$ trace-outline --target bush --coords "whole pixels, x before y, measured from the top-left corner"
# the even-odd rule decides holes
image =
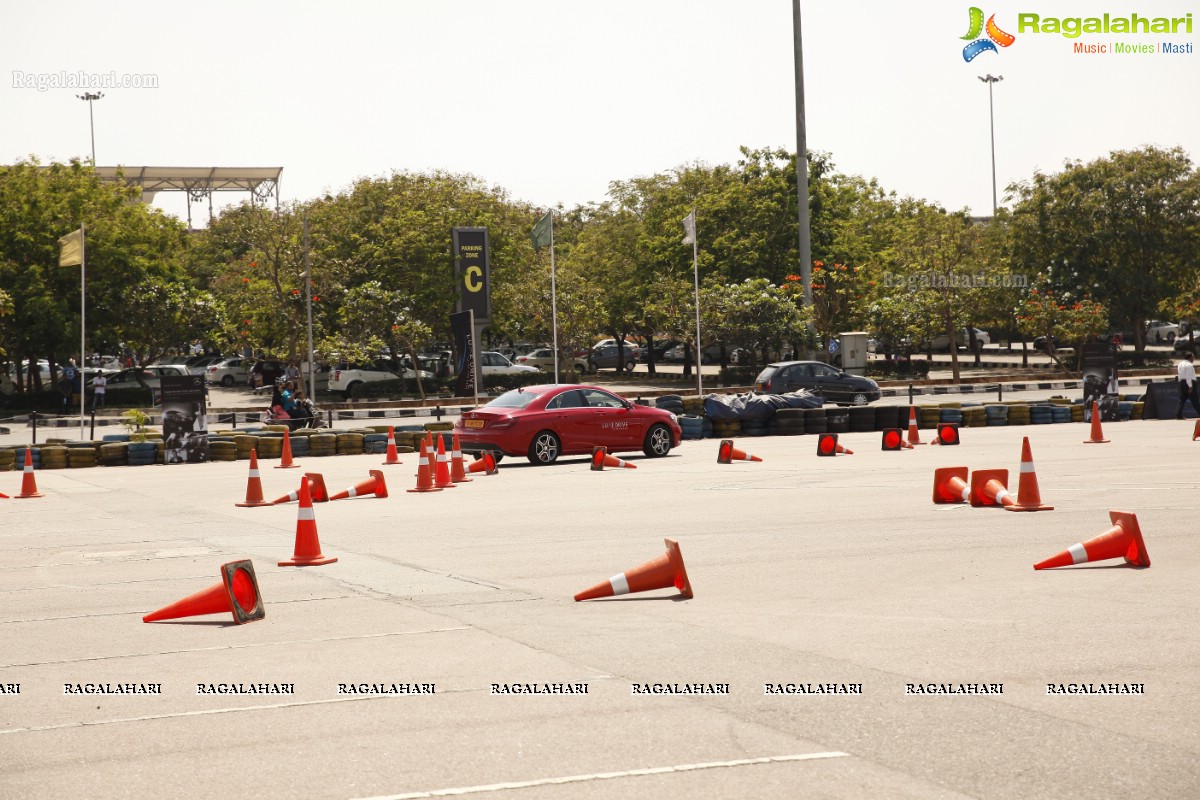
[[[762,367],[752,366],[731,366],[720,370],[720,379],[723,384],[727,385],[746,386],[753,385],[757,377],[762,371]]]

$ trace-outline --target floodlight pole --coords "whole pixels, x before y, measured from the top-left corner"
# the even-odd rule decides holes
[[[1003,76],[993,76],[989,73],[985,76],[980,76],[979,80],[987,84],[989,93],[989,109],[991,152],[992,185],[993,207],[993,217],[997,214],[998,209],[996,171],[995,150],[994,119],[993,88],[994,84],[1003,80]]]
[[[800,0],[792,0],[793,18],[796,120],[797,140],[796,171],[797,176],[799,257],[805,309],[813,306],[812,292],[812,263],[808,176],[803,59]]]
[[[89,106],[89,114],[91,141],[92,165],[96,167],[95,137],[94,139],[94,122],[93,101],[101,99],[105,96],[102,92],[86,92],[81,95],[77,95],[78,99],[86,101]]]

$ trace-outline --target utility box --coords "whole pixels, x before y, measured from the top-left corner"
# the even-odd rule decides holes
[[[868,334],[864,332],[843,332],[840,336],[840,348],[842,356],[841,368],[847,373],[860,376],[865,375],[868,357]]]

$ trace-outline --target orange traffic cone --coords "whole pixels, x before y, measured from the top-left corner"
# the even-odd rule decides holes
[[[614,576],[608,580],[575,595],[575,602],[585,600],[666,588],[674,586],[687,598],[692,598],[693,594],[679,547],[677,542],[671,539],[664,539],[667,550],[666,554],[629,571]]]
[[[1109,514],[1113,527],[1101,534],[1085,542],[1077,543],[1055,556],[1035,564],[1034,569],[1039,570],[1122,557],[1129,563],[1139,567],[1150,567],[1150,561],[1135,514],[1110,510]]]
[[[450,479],[452,483],[470,482],[472,479],[467,476],[464,469],[464,461],[457,432],[454,432],[452,439],[451,468]]]
[[[417,477],[417,484],[415,488],[407,490],[409,492],[426,492],[441,491],[441,487],[434,487],[433,470],[430,464],[428,445],[426,441],[422,440],[420,448]]]
[[[819,435],[817,446],[817,455],[825,457],[833,457],[839,454],[845,454],[850,455],[854,452],[837,443],[838,434],[834,433],[824,433]]]
[[[472,474],[482,472],[488,475],[495,475],[498,471],[496,461],[491,451],[483,451],[480,458],[474,461],[468,466],[467,471]]]
[[[221,583],[184,598],[143,617],[143,622],[150,622],[219,613],[232,612],[235,624],[240,624],[264,618],[265,612],[252,563],[248,560],[226,563],[221,566]]]
[[[398,456],[394,434],[394,426],[389,426],[388,431],[386,458],[383,465],[393,465],[402,463]]]
[[[1084,443],[1106,443],[1110,441],[1103,437],[1100,414],[1097,401],[1093,401],[1091,416],[1091,430],[1089,440],[1085,440]]]
[[[294,551],[292,559],[278,563],[278,566],[312,566],[332,563],[337,561],[337,557],[329,558],[322,554],[315,519],[315,515],[309,491],[309,482],[302,477],[299,489],[299,503]]]
[[[1194,428],[1192,441],[1196,441],[1200,436],[1200,419],[1198,419]]]
[[[938,504],[953,504],[966,502],[970,496],[970,488],[967,482],[969,471],[967,467],[944,467],[935,470],[933,494],[933,503]]]
[[[720,441],[717,463],[722,464],[729,464],[735,461],[762,462],[762,458],[750,455],[734,447],[732,440],[726,439]]]
[[[26,446],[25,453],[21,493],[14,497],[20,499],[41,497],[44,495],[38,491],[34,474],[31,450]]]
[[[434,479],[435,485],[439,488],[454,488],[455,486],[450,479],[449,464],[449,459],[447,453],[445,452],[444,439],[441,435],[436,436],[437,446],[436,461],[434,467]]]
[[[954,423],[940,423],[937,427],[937,434],[934,439],[930,444],[949,446],[958,445],[960,441],[958,425]]]
[[[234,504],[238,507],[252,507],[273,505],[264,500],[256,450],[252,449],[250,458],[249,471],[245,502]]]
[[[1004,469],[995,469],[991,470],[978,470],[972,474],[969,499],[972,507],[1003,506],[1010,506],[1015,504],[1016,500],[1007,490],[1008,471]]]
[[[1037,477],[1032,458],[1028,437],[1024,437],[1023,442],[1017,500],[1015,504],[1005,506],[1006,510],[1013,511],[1040,511],[1053,510],[1053,507],[1043,504],[1041,500]]]
[[[330,499],[321,473],[305,473],[303,477],[309,486],[310,498],[311,502],[326,502]],[[299,498],[299,489],[290,492],[273,501],[272,504],[280,504],[290,502],[296,502]]]
[[[331,501],[346,499],[373,494],[376,498],[386,498],[388,494],[382,471],[369,470],[370,478],[360,482],[354,486],[330,496]]]
[[[914,405],[910,405],[910,415],[908,427],[908,442],[909,446],[922,444],[920,439],[917,418],[917,413]]]
[[[275,468],[297,468],[301,465],[293,462],[293,455],[290,440],[290,435],[288,430],[283,431],[283,441],[281,453],[281,459],[280,464],[276,465]]]
[[[594,471],[601,471],[606,467],[637,469],[636,465],[620,459],[608,453],[606,447],[602,446],[598,446],[593,449],[591,468]]]

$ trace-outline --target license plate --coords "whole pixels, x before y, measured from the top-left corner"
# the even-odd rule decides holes
[[[484,420],[478,419],[469,419],[464,421],[464,426],[467,428],[473,428],[478,429],[483,428],[485,423]]]

